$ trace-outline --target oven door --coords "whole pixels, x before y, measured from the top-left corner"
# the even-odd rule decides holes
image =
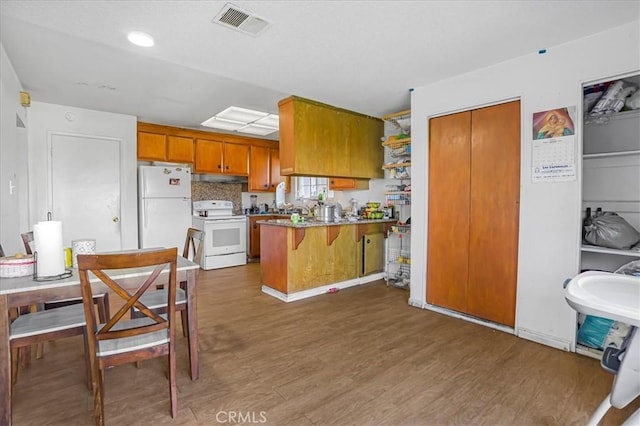
[[[231,219],[207,220],[205,224],[205,240],[204,255],[207,256],[231,254],[235,253],[246,252],[246,218]]]

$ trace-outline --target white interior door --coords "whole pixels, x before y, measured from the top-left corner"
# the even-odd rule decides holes
[[[116,251],[122,249],[122,239],[120,221],[121,202],[120,197],[120,140],[79,135],[53,134],[51,138],[50,162],[51,166],[51,210],[54,220],[62,221],[64,246],[71,246],[71,240],[88,238],[96,239],[96,251]]]

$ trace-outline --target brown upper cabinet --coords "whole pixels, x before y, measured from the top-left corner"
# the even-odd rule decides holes
[[[280,174],[279,149],[271,147],[252,145],[250,151],[250,170],[248,183],[249,185],[249,191],[253,191],[274,192],[277,185],[285,180]]]
[[[257,174],[266,173],[268,182],[261,181],[261,185],[268,183],[268,190],[275,190],[275,186],[282,180],[279,169],[279,150],[277,141],[173,127],[169,126],[138,122],[138,130],[137,153],[138,160],[147,161],[162,161],[193,164],[193,173],[219,174],[237,176],[250,176],[250,149],[255,146],[265,150],[268,154],[265,160],[257,160],[258,164],[253,169]],[[263,173],[260,167],[265,168]]]
[[[176,162],[193,163],[194,159],[194,143],[193,138],[187,137],[175,136],[167,135],[167,161]]]
[[[194,160],[194,146],[193,137],[172,135],[167,133],[160,129],[146,127],[143,123],[139,123],[137,137],[137,156],[139,160],[158,161],[163,161],[192,164]]]
[[[139,160],[166,161],[166,135],[162,134],[138,131],[137,138],[137,156]]]
[[[197,138],[195,143],[196,151],[194,169],[195,173],[225,174],[237,176],[248,176],[249,172],[249,145],[231,143],[213,140]]]
[[[329,190],[354,190],[369,189],[369,180],[367,179],[340,178],[335,178],[331,177],[333,178],[329,178]]]
[[[383,132],[383,122],[379,119],[306,99],[293,96],[279,101],[280,133],[280,156],[281,174],[285,176],[322,176],[369,179],[370,178],[383,178],[383,171],[380,166],[383,162],[383,149],[380,143]]]

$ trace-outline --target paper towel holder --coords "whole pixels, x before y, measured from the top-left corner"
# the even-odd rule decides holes
[[[65,267],[65,271],[61,274],[56,275],[52,276],[44,276],[40,277],[37,272],[38,258],[38,252],[34,250],[33,255],[34,260],[33,273],[33,280],[38,282],[43,281],[52,281],[59,280],[71,277],[73,275],[71,269],[66,269]]]

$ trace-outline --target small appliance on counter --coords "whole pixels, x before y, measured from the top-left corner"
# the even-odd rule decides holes
[[[260,208],[258,207],[257,200],[257,195],[250,195],[250,199],[251,205],[248,212],[250,214],[259,214],[260,212]]]
[[[246,245],[246,233],[247,229],[246,216],[242,215],[233,215],[233,202],[224,200],[204,200],[193,202],[193,227],[205,231],[203,257],[200,268],[208,270],[247,264]]]

